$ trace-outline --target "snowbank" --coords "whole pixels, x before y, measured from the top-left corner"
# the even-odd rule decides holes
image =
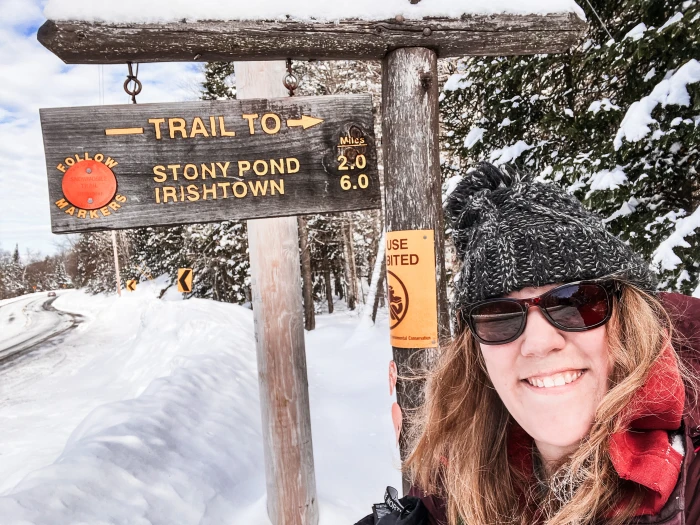
[[[0,514],[3,525],[73,525],[77,523],[147,525],[244,523],[266,525],[265,486],[256,360],[251,312],[239,306],[204,300],[166,301],[155,298],[162,283],[140,283],[137,292],[121,297],[89,296],[79,292],[65,293],[54,306],[90,316],[53,351],[2,372],[3,402],[0,406],[4,449],[0,457]],[[307,334],[307,353],[314,450],[321,524],[351,523],[370,511],[370,504],[380,499],[386,484],[400,485],[399,461],[389,412],[393,399],[388,395],[386,369],[391,356],[385,318],[378,326],[357,330],[358,316],[344,313],[318,317],[317,330]]]
[[[576,13],[580,18],[585,19],[584,11],[572,0],[423,0],[417,4],[410,4],[408,0],[355,0],[351,2],[329,2],[325,0],[297,0],[290,2],[279,0],[260,0],[253,2],[238,0],[229,1],[219,0],[200,0],[195,2],[188,0],[122,0],[118,2],[97,2],[93,0],[49,0],[44,11],[45,16],[52,20],[75,20],[124,23],[131,22],[174,22],[182,20],[284,20],[288,18],[305,21],[334,21],[344,19],[385,20],[402,14],[406,19],[421,19],[425,17],[459,17],[463,14],[497,14],[501,13],[520,14]]]

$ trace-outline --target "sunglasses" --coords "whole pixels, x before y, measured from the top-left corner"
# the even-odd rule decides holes
[[[563,331],[572,332],[586,331],[605,324],[612,316],[613,296],[620,294],[619,284],[615,281],[580,281],[556,287],[537,297],[525,299],[499,298],[482,301],[469,306],[461,312],[461,316],[479,342],[488,345],[506,344],[515,340],[525,331],[528,308],[535,306],[539,307],[543,315],[553,326]]]

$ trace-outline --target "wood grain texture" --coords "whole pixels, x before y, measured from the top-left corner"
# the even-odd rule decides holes
[[[250,260],[261,410],[262,416],[268,516],[274,525],[318,525],[319,514],[314,468],[304,336],[298,229],[297,219],[293,217],[249,220],[247,224]],[[284,62],[249,62],[235,64],[238,98],[285,96],[282,79],[286,71]]]
[[[383,153],[385,161],[385,212],[387,232],[394,231],[432,229],[435,233],[436,283],[438,330],[441,342],[450,337],[450,327],[445,278],[443,215],[441,201],[441,184],[438,137],[438,111],[437,56],[433,50],[422,48],[406,48],[393,51],[384,59],[382,84],[383,102]],[[409,380],[416,371],[425,370],[436,356],[436,348],[411,350],[393,347],[393,354],[399,376],[397,384],[397,401],[403,412],[403,428],[400,438],[401,458],[405,459],[409,451],[406,438],[410,423],[406,416],[422,404],[423,386],[421,381]],[[404,480],[404,493],[408,490],[406,478]]]
[[[112,24],[75,21],[46,21],[38,31],[38,40],[66,63],[105,63],[184,61],[277,60],[289,58],[302,59],[382,59],[392,50],[404,47],[423,47],[432,49],[441,57],[472,55],[513,55],[562,52],[573,46],[582,35],[587,24],[572,12],[546,15],[464,15],[458,19],[436,18],[400,21],[396,19],[380,21],[342,20],[337,22],[261,21],[212,21],[157,24]]]
[[[41,114],[48,179],[52,229],[56,233],[193,223],[377,208],[381,206],[371,99],[370,95],[345,95],[339,96],[195,102],[42,109]],[[77,154],[81,157],[87,152],[92,157],[98,153],[116,160],[117,193],[126,196],[127,200],[118,211],[93,219],[81,219],[54,204],[63,197],[61,183],[64,175],[57,167],[69,156]],[[203,184],[242,182],[246,185],[275,180],[278,184],[284,179],[284,195],[279,194],[255,197],[249,185],[245,198],[235,198],[230,186],[225,200],[223,188],[218,187],[216,199],[189,201],[187,191],[177,190],[178,202],[157,202],[156,187],[196,185],[201,190]],[[350,150],[337,147],[341,138],[351,132],[362,134],[368,146],[354,150],[364,153],[367,163],[365,169],[339,170],[338,152]],[[201,171],[201,164],[230,162],[226,178],[217,167],[217,178],[186,180],[183,176],[184,166],[191,163]],[[270,159],[297,158],[300,165],[297,173],[271,175]],[[268,174],[260,177],[251,170],[239,178],[238,160],[253,163],[256,158],[268,161]],[[276,134],[265,134],[259,121],[267,113],[279,114],[280,128]],[[211,129],[209,117],[213,117],[219,136],[192,135],[194,117],[200,117],[205,128]],[[180,165],[178,179],[167,169],[167,182],[156,182],[153,168],[157,165]],[[305,129],[301,126],[287,127],[287,119],[298,120],[304,115],[322,118],[323,122]],[[182,138],[180,132],[170,139],[169,118],[185,119],[188,138]],[[143,128],[143,133],[127,135],[106,135],[105,130],[113,128]],[[161,140],[156,139],[156,124],[147,122],[151,118],[166,118],[161,125]],[[243,114],[258,114],[253,135]],[[355,189],[344,190],[340,183],[344,174],[349,174]],[[219,117],[224,118],[226,132],[236,132],[236,137],[221,136]],[[369,183],[365,190],[358,185],[358,173],[364,173]],[[274,119],[267,118],[267,130],[274,128]]]

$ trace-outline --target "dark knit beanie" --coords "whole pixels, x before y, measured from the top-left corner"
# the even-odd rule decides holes
[[[502,296],[523,288],[605,277],[612,275],[649,291],[654,291],[656,281],[648,265],[622,241],[607,230],[600,217],[588,210],[574,197],[555,184],[535,181],[532,175],[520,173],[513,169],[502,170],[488,163],[484,163],[465,175],[448,198],[445,207],[447,218],[451,221],[452,233],[458,256],[462,264],[460,274],[455,286],[454,307],[458,309],[480,300]]]

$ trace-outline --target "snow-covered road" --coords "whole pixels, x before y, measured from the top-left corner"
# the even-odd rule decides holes
[[[0,363],[4,364],[35,346],[69,330],[75,326],[78,321],[78,316],[55,309],[51,306],[56,297],[48,297],[48,292],[41,292],[7,300],[0,301]]]

